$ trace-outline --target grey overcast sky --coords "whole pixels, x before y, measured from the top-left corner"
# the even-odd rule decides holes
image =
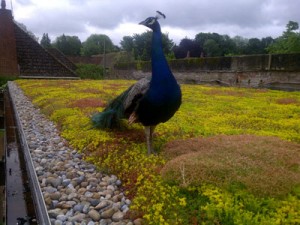
[[[170,39],[179,44],[180,40],[186,37],[193,39],[195,35],[201,32],[215,32],[221,34],[227,34],[232,37],[238,35],[247,38],[255,37],[260,38],[270,36],[274,38],[280,36],[285,29],[286,24],[291,20],[300,23],[300,0],[6,0],[7,8],[10,9],[12,4],[13,8],[13,12],[15,20],[26,25],[27,29],[31,31],[41,39],[42,33],[48,33],[52,41],[57,37],[63,34],[73,36],[77,36],[83,41],[92,34],[105,34],[109,36],[115,45],[118,45],[124,36],[130,36],[147,31],[147,28],[137,24],[148,17],[155,15],[156,9],[162,12],[166,15],[166,19],[160,21],[163,33],[168,33]]]

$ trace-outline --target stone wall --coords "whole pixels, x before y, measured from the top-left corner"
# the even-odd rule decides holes
[[[175,76],[180,83],[209,84],[215,84],[227,86],[254,87],[268,88],[288,90],[300,90],[300,54],[276,54],[274,55],[255,55],[247,56],[225,57],[199,58],[193,58],[178,60],[171,60],[169,64]],[[140,64],[141,70],[136,70],[137,66],[127,66],[131,69],[121,69],[117,66],[111,69],[111,73],[106,77],[113,79],[139,79],[143,77],[151,75],[151,66],[150,62]],[[121,68],[126,68],[123,64]]]
[[[106,68],[112,68],[114,65],[117,59],[116,59],[120,53],[121,52],[111,52],[109,53],[96,55],[90,56],[67,56],[67,57],[72,63],[77,64],[92,64],[104,66],[104,64]]]

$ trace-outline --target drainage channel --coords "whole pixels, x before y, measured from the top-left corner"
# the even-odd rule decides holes
[[[28,182],[28,178],[25,167],[25,162],[21,150],[17,131],[14,118],[14,113],[11,104],[9,96],[7,92],[4,93],[5,128],[4,147],[6,151],[6,156],[5,160],[6,164],[5,174],[6,198],[6,224],[34,224],[35,214],[32,200]]]
[[[4,93],[0,92],[0,204],[1,202],[0,209],[0,224],[4,224],[5,222],[5,210],[6,206],[5,201],[5,154],[4,141],[5,137],[4,120],[4,101],[3,94]]]
[[[6,155],[5,160],[6,168],[5,173],[6,207],[6,224],[16,224],[21,225],[34,224],[51,225],[37,177],[35,171],[29,150],[18,114],[15,108],[13,96],[11,96],[8,87],[8,90],[4,92],[4,125],[5,129],[4,142],[4,149],[6,149]]]

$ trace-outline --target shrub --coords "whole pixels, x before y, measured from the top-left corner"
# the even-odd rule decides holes
[[[11,76],[7,77],[9,76],[0,76],[0,87],[1,87],[7,84],[8,81],[12,81],[16,79],[17,79],[17,77]]]
[[[89,64],[77,64],[76,67],[77,65],[76,73],[81,77],[79,78],[86,79],[103,79],[103,70],[104,70],[103,66],[99,65]]]

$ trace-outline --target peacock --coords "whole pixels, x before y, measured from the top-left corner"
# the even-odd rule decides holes
[[[129,124],[137,122],[141,123],[145,128],[147,146],[148,154],[154,153],[152,145],[153,133],[155,128],[159,123],[163,123],[169,120],[179,108],[181,104],[181,91],[180,87],[172,73],[163,52],[162,43],[162,35],[160,26],[158,19],[167,17],[162,13],[158,11],[156,17],[149,17],[145,20],[139,23],[149,28],[153,31],[152,38],[151,56],[152,76],[144,78],[138,81],[109,103],[107,107],[101,112],[94,115],[93,114],[92,121],[95,127],[102,129],[106,129],[119,128],[122,119],[127,118]]]

